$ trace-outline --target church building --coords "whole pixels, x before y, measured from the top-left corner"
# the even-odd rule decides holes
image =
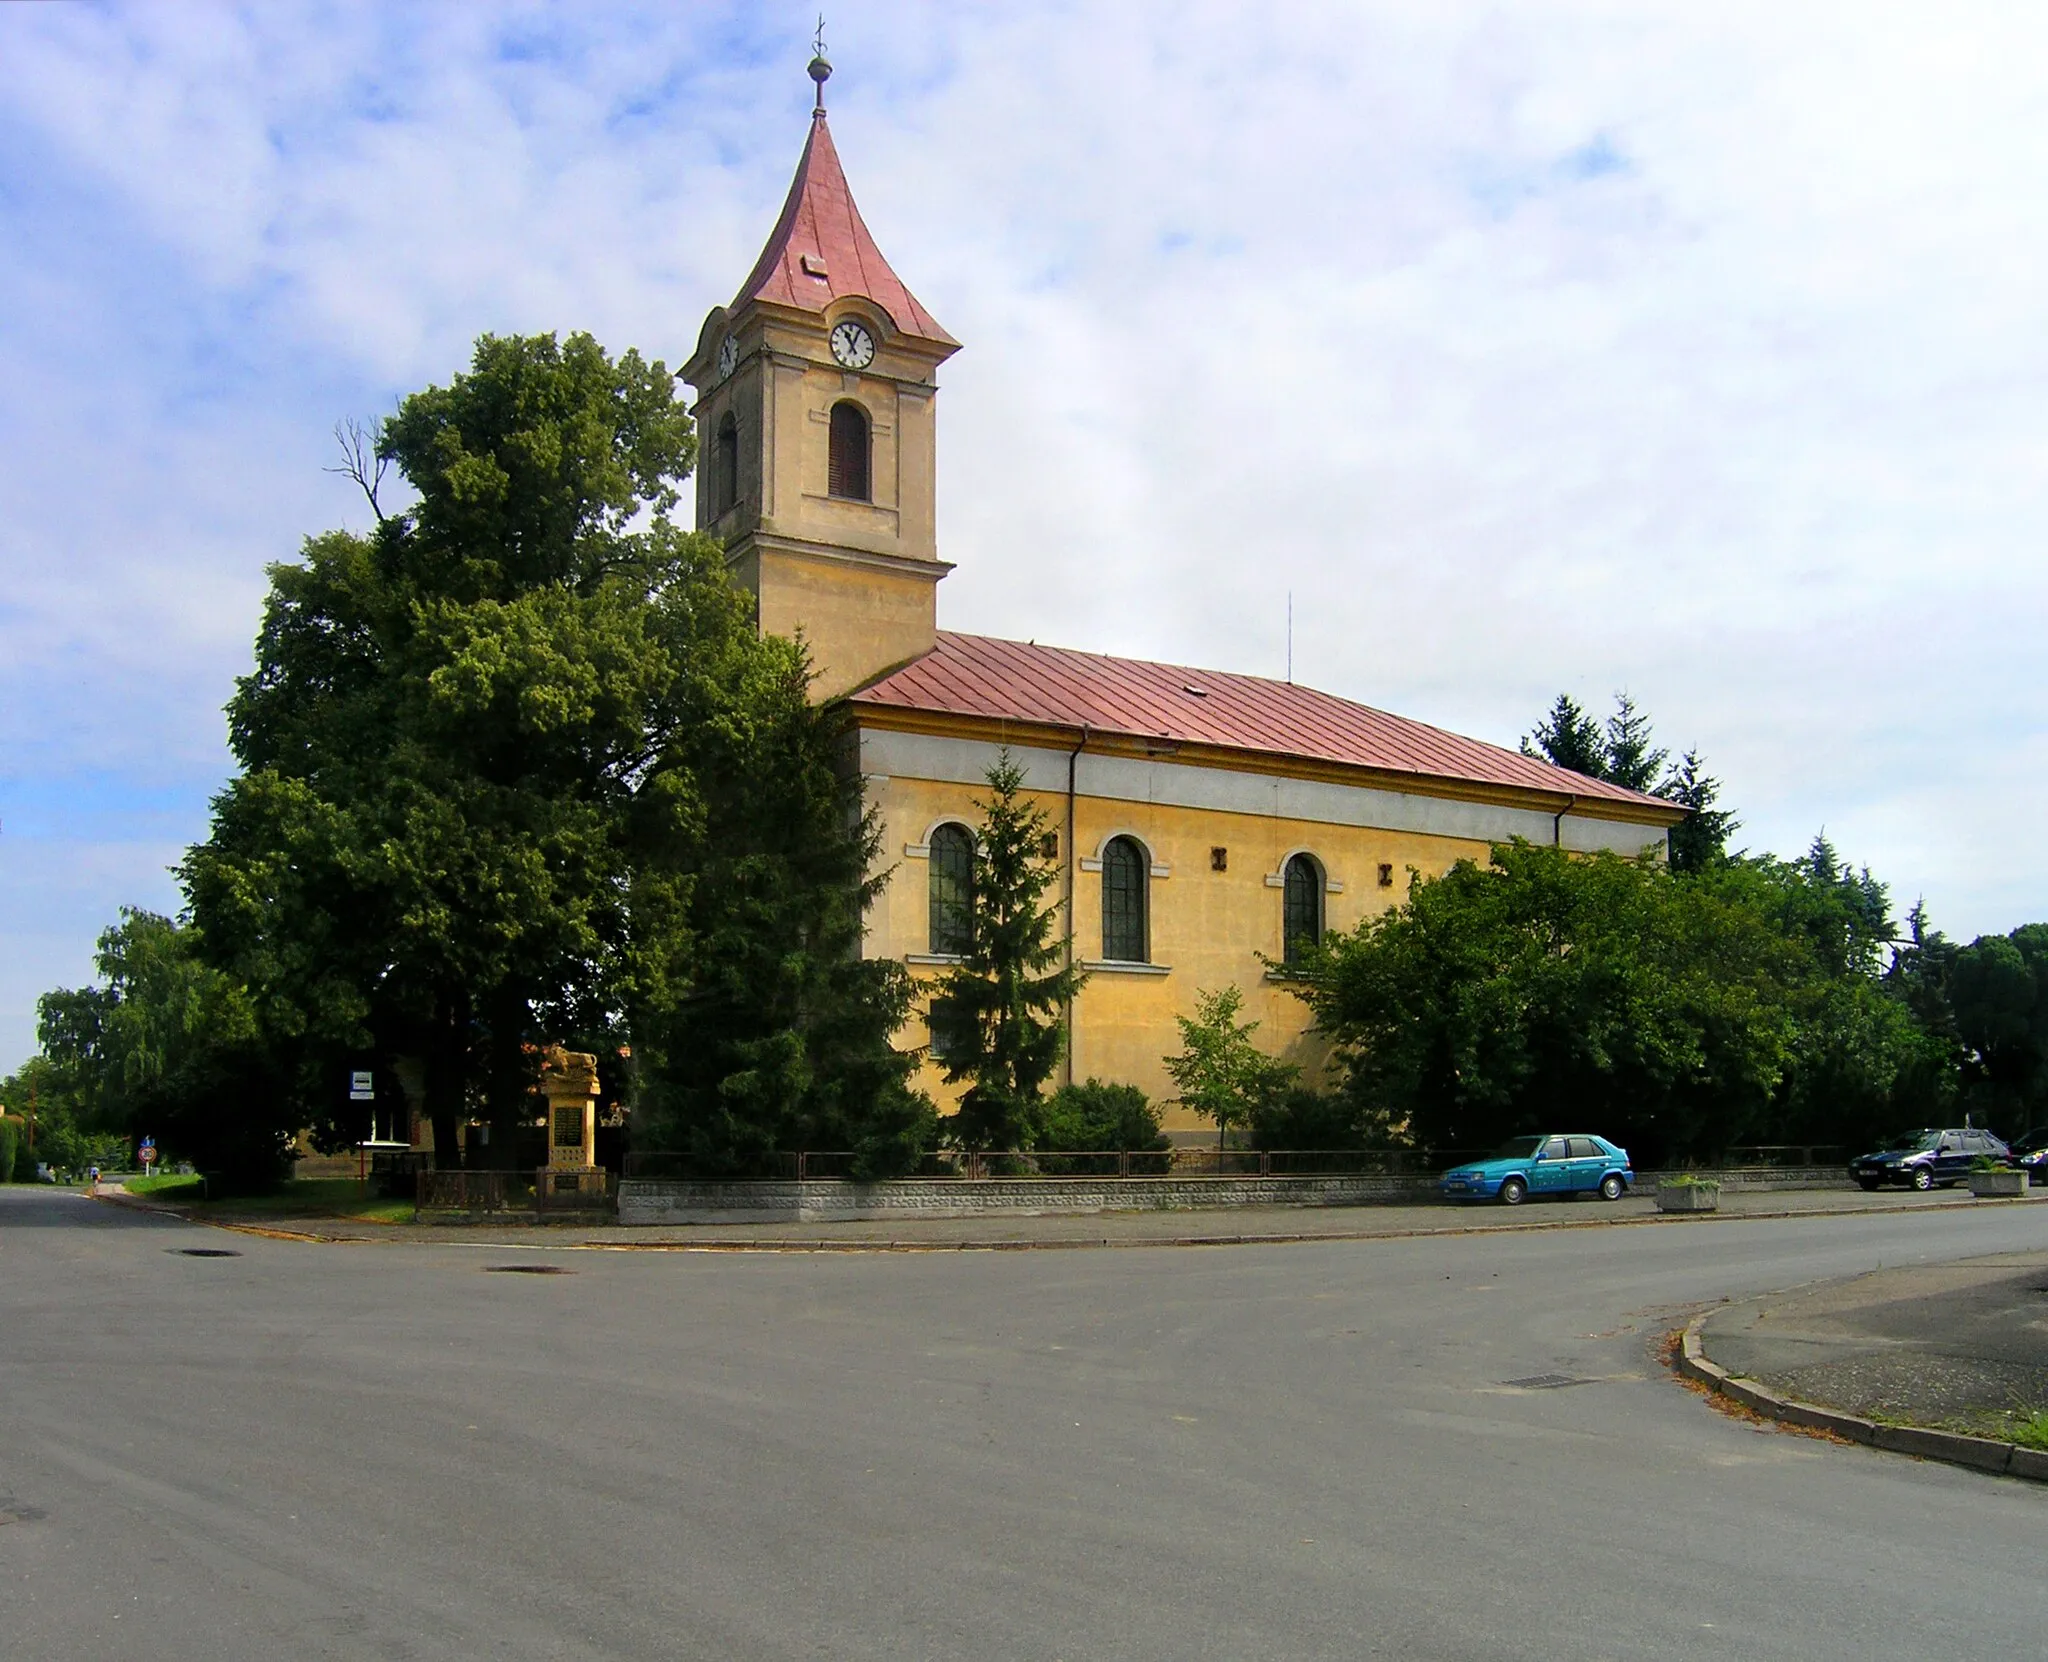
[[[1164,1106],[1173,1093],[1162,1059],[1180,1047],[1174,1016],[1194,1013],[1197,992],[1238,985],[1263,1047],[1313,1069],[1322,1058],[1302,1003],[1267,971],[1331,929],[1344,929],[1402,900],[1411,869],[1433,876],[1514,836],[1577,851],[1659,849],[1684,812],[1673,804],[1293,683],[940,630],[936,592],[947,572],[935,518],[937,369],[961,348],[890,267],[856,209],[825,115],[823,60],[813,61],[818,103],[782,214],[733,301],[710,311],[685,371],[704,443],[696,497],[698,527],[723,539],[735,577],[756,596],[761,630],[805,639],[817,665],[816,696],[843,702],[867,796],[883,821],[888,882],[869,916],[866,952],[898,958],[929,984],[957,960],[959,919],[987,773],[1006,746],[1053,827],[1069,950],[1090,976],[1075,1000],[1063,1078],[1135,1083]],[[956,1096],[930,1061],[921,1082],[944,1109]],[[1168,1129],[1190,1131],[1200,1122],[1167,1105]],[[930,1035],[921,1018],[901,1042],[924,1047]]]

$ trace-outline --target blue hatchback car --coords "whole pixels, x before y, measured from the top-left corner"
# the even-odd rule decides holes
[[[1592,1192],[1608,1200],[1619,1199],[1633,1183],[1634,1174],[1626,1151],[1600,1137],[1588,1135],[1549,1135],[1512,1138],[1489,1158],[1456,1166],[1443,1174],[1439,1192],[1448,1200],[1494,1199],[1511,1206],[1532,1196]]]

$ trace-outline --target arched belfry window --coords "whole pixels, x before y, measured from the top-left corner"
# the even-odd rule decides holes
[[[1102,951],[1104,960],[1140,963],[1149,961],[1147,904],[1150,857],[1135,839],[1121,836],[1112,839],[1102,850]]]
[[[719,421],[716,436],[713,476],[714,513],[721,516],[736,506],[739,500],[739,439],[737,418],[729,409]]]
[[[930,835],[928,867],[929,901],[929,951],[934,954],[964,955],[971,944],[974,845],[970,832],[960,824],[950,823],[937,826]]]
[[[830,413],[828,491],[835,498],[865,502],[871,500],[871,429],[867,413],[858,403],[848,400],[834,405]]]
[[[1283,960],[1297,963],[1308,950],[1319,944],[1323,929],[1324,874],[1315,860],[1307,854],[1295,854],[1287,861],[1283,874]]]

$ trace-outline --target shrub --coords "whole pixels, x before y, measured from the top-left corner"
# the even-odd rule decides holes
[[[1344,1150],[1364,1147],[1369,1142],[1355,1100],[1297,1085],[1262,1102],[1250,1114],[1251,1145],[1262,1150]]]
[[[25,1122],[6,1116],[0,1116],[0,1182],[15,1181],[17,1153],[22,1145]]]
[[[1042,1101],[1034,1140],[1037,1147],[1068,1151],[1163,1150],[1169,1143],[1161,1131],[1158,1111],[1139,1087],[1090,1079],[1083,1083],[1064,1085]]]

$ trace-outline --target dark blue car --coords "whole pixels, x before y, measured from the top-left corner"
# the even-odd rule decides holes
[[[1534,1195],[1597,1193],[1607,1200],[1619,1199],[1632,1184],[1634,1175],[1626,1151],[1603,1138],[1590,1135],[1549,1135],[1512,1138],[1488,1159],[1456,1166],[1442,1175],[1439,1192],[1447,1199],[1494,1199],[1512,1206]]]

